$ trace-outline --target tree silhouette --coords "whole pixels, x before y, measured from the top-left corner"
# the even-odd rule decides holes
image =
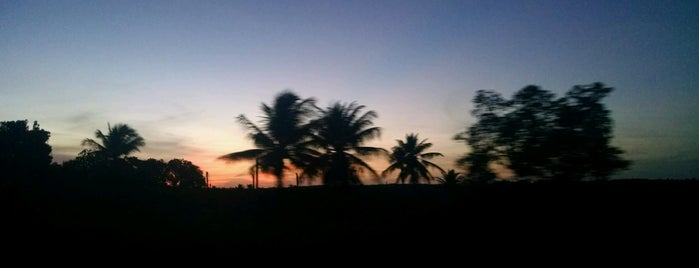
[[[318,175],[322,175],[323,184],[340,186],[347,185],[357,185],[361,184],[360,176],[364,171],[378,179],[378,173],[359,157],[386,154],[385,150],[381,148],[362,146],[365,142],[380,136],[380,127],[374,127],[372,120],[378,117],[376,111],[361,112],[366,106],[353,103],[345,104],[337,102],[321,111],[322,116],[312,122],[314,130],[311,140],[306,144],[319,151],[306,153],[304,173],[303,177],[311,179]]]
[[[497,162],[501,153],[497,145],[498,134],[502,120],[503,115],[509,103],[497,93],[492,91],[483,90],[479,90],[476,94],[474,101],[475,108],[470,112],[478,121],[469,127],[467,131],[457,134],[453,139],[463,141],[471,147],[471,152],[465,156],[457,159],[457,165],[463,166],[467,166],[469,180],[475,182],[489,182],[495,179],[496,175],[489,167],[490,163]]]
[[[422,178],[429,183],[433,178],[428,169],[433,168],[438,170],[444,174],[444,170],[440,167],[428,160],[438,156],[444,156],[440,153],[434,152],[423,152],[432,146],[432,143],[428,143],[426,139],[419,142],[418,134],[407,134],[405,140],[396,140],[398,144],[392,148],[392,152],[390,156],[390,165],[381,174],[385,177],[395,170],[401,170],[395,182],[404,184],[406,179],[412,184],[418,184]]]
[[[446,185],[455,185],[463,183],[463,174],[459,173],[452,169],[450,169],[445,173],[444,173],[442,177],[435,180],[440,183]]]
[[[454,139],[466,141],[473,149],[467,156],[458,160],[460,164],[469,163],[469,175],[482,180],[494,177],[488,166],[494,163],[499,163],[510,169],[520,178],[539,178],[561,180],[605,179],[618,170],[627,168],[631,162],[620,158],[621,150],[610,145],[612,126],[610,113],[601,102],[613,89],[598,83],[589,85],[575,86],[562,98],[556,100],[554,94],[535,86],[528,86],[515,93],[512,100],[506,100],[493,91],[478,91],[474,99],[475,107],[472,114],[479,120],[465,132],[458,135]]]
[[[171,186],[186,188],[201,188],[206,187],[206,183],[204,175],[200,168],[189,161],[182,159],[172,159],[167,164],[164,171],[164,178],[167,184]]]
[[[140,151],[139,147],[145,146],[145,140],[132,128],[125,124],[115,124],[112,128],[108,123],[108,133],[105,135],[99,128],[95,133],[95,137],[101,142],[87,138],[81,142],[83,146],[87,146],[100,157],[107,159],[115,159],[125,157],[134,152]]]
[[[289,160],[291,164],[297,167],[303,167],[304,163],[301,159],[310,151],[301,146],[310,133],[310,126],[306,123],[314,112],[314,99],[302,99],[292,92],[286,91],[277,95],[272,106],[262,103],[261,108],[263,115],[259,126],[253,123],[244,115],[239,115],[237,119],[249,132],[248,136],[253,142],[257,148],[228,154],[218,158],[227,161],[256,160],[261,171],[275,176],[277,187],[283,187],[284,170],[288,167],[283,160]]]
[[[146,160],[141,160],[134,157],[129,157],[125,159],[133,166],[134,170],[134,179],[140,182],[145,185],[158,186],[163,186],[167,185],[166,176],[165,177],[166,168],[166,164],[163,160],[159,159],[150,158]]]
[[[589,85],[574,86],[558,103],[559,107],[557,111],[556,129],[553,134],[552,143],[558,145],[555,147],[557,157],[553,159],[558,163],[552,171],[552,177],[561,180],[578,180],[588,177],[600,179],[606,179],[616,171],[628,168],[631,162],[620,157],[623,151],[618,148],[609,145],[613,137],[612,133],[613,123],[610,117],[610,112],[602,103],[602,99],[607,96],[614,88],[606,87],[600,82]]]
[[[37,176],[41,175],[48,170],[52,160],[51,153],[52,149],[48,142],[51,133],[40,128],[38,123],[35,120],[31,129],[29,129],[27,120],[19,120],[17,121],[6,121],[0,122],[0,170],[3,172],[5,180],[16,179],[20,176]]]

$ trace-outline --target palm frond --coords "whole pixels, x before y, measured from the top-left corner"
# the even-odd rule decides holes
[[[426,160],[422,160],[422,165],[424,165],[426,167],[433,168],[438,170],[442,173],[446,172],[440,167],[436,164],[430,161]]]
[[[229,161],[251,160],[255,160],[255,159],[260,157],[261,156],[265,153],[265,150],[261,149],[251,149],[243,151],[228,154],[218,157],[218,159]]]
[[[353,166],[357,166],[363,168],[363,169],[368,171],[375,177],[379,177],[379,174],[370,166],[366,162],[359,158],[355,156],[350,154],[346,154],[346,155],[349,160],[349,161]]]
[[[424,159],[430,159],[436,157],[444,157],[444,155],[440,153],[434,152],[429,152],[431,153],[426,153],[420,154],[420,157]]]
[[[352,150],[356,152],[358,155],[365,156],[377,156],[386,155],[389,153],[385,149],[376,147],[353,147]]]

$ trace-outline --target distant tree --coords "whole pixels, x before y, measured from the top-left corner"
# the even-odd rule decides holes
[[[443,169],[429,160],[438,156],[443,157],[442,153],[432,152],[424,152],[433,145],[425,140],[419,141],[417,134],[407,134],[405,140],[396,140],[398,145],[394,146],[390,155],[390,165],[381,174],[385,177],[396,170],[400,171],[395,183],[405,183],[406,179],[412,184],[418,184],[422,178],[429,183],[434,179],[428,169],[431,168],[439,170],[441,173],[445,173]]]
[[[108,132],[106,135],[100,130],[96,130],[95,136],[100,142],[88,138],[82,141],[82,146],[88,146],[98,157],[102,157],[108,159],[114,159],[124,157],[134,152],[140,151],[139,147],[145,146],[145,140],[132,128],[125,124],[117,124],[112,127],[108,123]]]
[[[29,129],[27,120],[19,120],[17,121],[6,121],[0,122],[0,172],[2,172],[4,180],[15,180],[22,176],[42,176],[49,169],[52,159],[51,153],[52,149],[48,143],[50,132],[41,129],[38,123],[34,121],[32,128]]]
[[[84,149],[76,157],[76,158],[63,162],[62,166],[66,177],[74,179],[82,179],[84,180],[95,176],[95,172],[104,167],[102,160],[98,158],[95,152],[88,149]]]
[[[186,188],[201,188],[206,187],[206,180],[200,168],[189,161],[182,159],[172,159],[166,165],[164,173],[165,182],[170,186]]]
[[[610,113],[601,102],[613,89],[598,83],[589,85],[575,86],[562,98],[556,100],[553,93],[543,90],[536,86],[528,86],[517,92],[511,100],[506,100],[493,91],[478,91],[474,100],[475,107],[472,114],[479,120],[465,132],[458,134],[455,139],[464,141],[471,146],[472,152],[457,161],[461,164],[469,164],[469,176],[482,180],[495,178],[488,166],[494,163],[500,164],[510,169],[520,178],[537,178],[561,180],[605,179],[615,172],[627,168],[630,162],[621,158],[622,151],[610,145],[612,126]]]
[[[277,187],[283,187],[284,170],[288,168],[284,161],[288,160],[296,167],[303,167],[304,163],[301,159],[307,150],[301,146],[310,133],[310,127],[307,123],[314,112],[314,99],[302,99],[292,92],[286,91],[277,95],[272,106],[262,103],[261,108],[263,115],[259,126],[253,123],[244,115],[239,115],[237,119],[249,132],[248,136],[253,142],[257,148],[228,154],[218,158],[229,161],[256,160],[262,172],[274,175],[276,179]]]
[[[622,150],[611,145],[613,123],[609,111],[602,102],[603,98],[609,95],[613,88],[606,87],[600,82],[589,85],[574,86],[563,98],[559,100],[556,121],[556,128],[552,136],[552,142],[556,157],[554,158],[555,164],[552,170],[552,177],[561,180],[578,180],[584,178],[606,179],[614,173],[629,167],[631,162],[621,158]]]
[[[455,185],[463,183],[464,179],[462,174],[455,171],[455,170],[451,169],[444,173],[442,177],[436,179],[440,184],[447,185]]]
[[[321,110],[321,117],[311,123],[314,130],[311,140],[306,144],[318,151],[305,154],[304,164],[305,168],[302,177],[313,178],[320,175],[324,185],[333,185],[337,186],[361,184],[360,175],[365,172],[378,179],[378,173],[359,157],[374,156],[388,153],[383,149],[374,147],[362,146],[365,142],[380,136],[381,128],[373,126],[373,119],[377,118],[377,113],[373,111],[362,112],[365,106],[354,103],[345,104],[337,102]]]
[[[87,147],[75,159],[65,162],[63,165],[65,172],[76,178],[82,178],[81,183],[92,185],[98,185],[108,187],[114,187],[116,186],[129,188],[158,185],[158,179],[152,178],[153,175],[147,173],[156,171],[146,171],[148,163],[133,157],[128,157],[131,153],[139,151],[141,146],[145,146],[145,141],[134,129],[125,124],[117,124],[112,126],[108,123],[108,130],[106,134],[100,130],[96,130],[95,134],[96,140],[87,138],[82,141],[82,145]]]
[[[485,90],[479,90],[476,94],[474,101],[475,108],[470,112],[478,121],[469,127],[467,131],[456,135],[454,139],[466,142],[471,148],[471,152],[465,156],[457,159],[457,165],[463,166],[467,166],[469,181],[476,182],[488,182],[493,181],[496,177],[495,173],[489,167],[490,163],[499,163],[501,153],[498,146],[499,131],[508,102],[497,93]]]
[[[165,179],[166,168],[167,164],[162,160],[151,158],[144,160],[137,159],[136,157],[128,157],[127,159],[129,163],[133,166],[134,170],[134,179],[144,184],[154,186],[164,186],[168,183]]]

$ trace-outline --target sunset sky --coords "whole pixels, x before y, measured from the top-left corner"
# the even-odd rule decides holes
[[[4,1],[0,2],[0,121],[34,119],[51,134],[54,160],[60,163],[78,155],[82,138],[92,138],[96,129],[107,130],[107,123],[125,123],[136,129],[147,141],[137,158],[186,158],[210,173],[211,182],[219,188],[251,183],[247,170],[251,163],[228,164],[215,158],[227,153],[253,148],[235,117],[241,113],[257,121],[261,102],[270,103],[276,94],[288,88],[302,97],[315,97],[322,107],[334,101],[355,101],[378,113],[376,125],[383,128],[382,138],[369,144],[388,149],[408,133],[415,133],[435,144],[432,149],[446,156],[435,161],[445,169],[454,168],[455,158],[469,151],[467,146],[450,139],[475,121],[469,114],[476,89],[493,89],[507,96],[531,83],[561,94],[575,85],[602,82],[616,89],[606,101],[616,125],[613,143],[626,151],[625,157],[634,161],[631,168],[615,177],[682,178],[699,177],[699,1],[371,1]],[[379,172],[387,166],[386,159],[370,162]],[[272,179],[264,178],[260,186],[273,186]]]

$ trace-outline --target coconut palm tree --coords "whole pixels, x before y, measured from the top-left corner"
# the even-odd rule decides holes
[[[455,185],[463,183],[464,177],[463,179],[463,174],[459,173],[452,169],[450,169],[445,173],[444,173],[442,177],[436,179],[438,183],[446,185]]]
[[[95,136],[99,141],[87,138],[82,141],[82,145],[90,147],[90,150],[98,156],[103,157],[106,159],[115,159],[125,157],[134,152],[138,152],[140,147],[145,146],[145,141],[134,129],[127,125],[118,123],[113,126],[113,127],[108,124],[108,132],[106,135],[99,129],[95,131]]]
[[[428,183],[434,178],[427,168],[434,168],[444,173],[444,170],[437,165],[428,160],[438,156],[444,156],[440,153],[434,152],[429,152],[425,153],[424,151],[431,147],[433,143],[427,143],[426,139],[418,142],[418,134],[407,134],[405,141],[400,140],[396,140],[398,144],[392,148],[392,152],[390,156],[390,164],[388,168],[381,173],[385,177],[394,171],[401,170],[395,182],[403,184],[407,178],[411,184],[416,184],[420,182],[420,179],[425,179]]]
[[[359,157],[379,155],[388,153],[383,149],[374,147],[362,146],[365,142],[380,136],[381,128],[373,126],[372,120],[378,117],[376,112],[371,110],[363,113],[364,105],[359,105],[354,102],[347,104],[336,102],[321,111],[322,116],[313,122],[313,136],[307,145],[318,150],[316,155],[308,160],[302,176],[306,178],[312,178],[321,174],[324,185],[361,185],[360,175],[366,171],[375,178],[379,177],[376,171]],[[313,156],[313,153],[308,153],[307,156]]]
[[[277,187],[283,187],[284,170],[289,168],[285,163],[285,159],[298,168],[304,165],[302,159],[304,154],[313,152],[304,149],[301,145],[310,134],[310,127],[307,123],[310,116],[314,114],[314,98],[302,99],[294,93],[289,91],[284,91],[277,95],[272,106],[262,103],[261,108],[263,114],[259,126],[250,121],[243,113],[237,117],[238,122],[249,131],[248,136],[257,148],[224,155],[218,158],[227,161],[255,160],[261,171],[275,176]]]

